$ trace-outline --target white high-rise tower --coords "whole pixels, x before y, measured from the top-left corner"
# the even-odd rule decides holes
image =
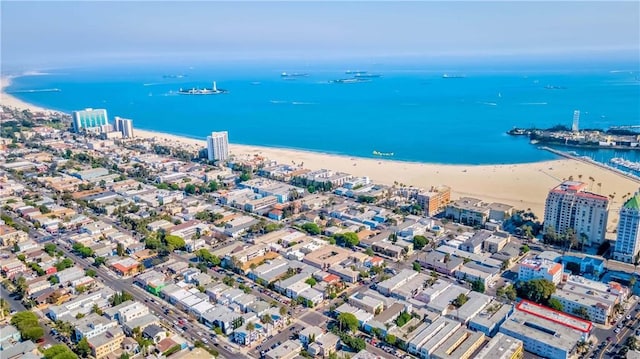
[[[580,112],[579,110],[575,110],[573,116],[572,131],[575,132],[579,131],[579,124]]]
[[[207,138],[208,161],[224,161],[229,158],[228,141],[228,131],[223,131],[221,132],[212,132]]]
[[[617,260],[629,263],[634,263],[640,251],[640,192],[638,192],[626,202],[620,210],[618,227],[617,232],[617,237],[613,257]]]

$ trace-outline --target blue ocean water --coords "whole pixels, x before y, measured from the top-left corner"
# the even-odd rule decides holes
[[[133,119],[135,127],[204,139],[212,131],[228,130],[231,142],[235,143],[300,149],[363,157],[374,157],[371,151],[394,152],[393,160],[458,164],[501,164],[534,162],[556,158],[553,154],[538,149],[523,138],[511,137],[504,133],[515,126],[544,128],[559,124],[570,126],[574,110],[581,110],[580,124],[582,128],[607,128],[613,125],[640,125],[640,83],[637,69],[631,66],[621,70],[609,67],[587,70],[555,69],[495,71],[469,68],[450,71],[417,66],[384,66],[350,67],[342,65],[266,66],[147,66],[130,65],[105,68],[64,69],[40,76],[17,77],[7,90],[20,99],[41,106],[67,112],[88,107],[106,108],[110,117],[117,116]],[[175,93],[181,88],[210,87],[213,81],[230,93],[222,95],[188,96]],[[639,152],[576,151],[604,162],[615,156],[640,162]],[[330,81],[351,77],[344,72],[350,69],[383,75],[368,82],[345,84]],[[279,75],[284,71],[309,73],[306,77],[284,78]],[[21,92],[58,87],[61,92]],[[459,75],[464,78],[443,78],[443,73]]]

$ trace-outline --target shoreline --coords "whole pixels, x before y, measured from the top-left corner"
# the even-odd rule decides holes
[[[367,158],[301,150],[229,143],[230,155],[241,156],[262,156],[280,163],[294,163],[313,170],[324,168],[347,173],[357,176],[369,176],[373,182],[386,185],[403,184],[409,187],[418,187],[428,190],[431,186],[444,185],[450,186],[452,190],[452,201],[462,197],[476,197],[488,202],[499,202],[508,204],[523,210],[531,209],[541,220],[544,214],[544,204],[549,190],[559,184],[564,179],[582,180],[590,185],[592,191],[606,196],[615,195],[610,205],[609,232],[617,226],[617,211],[622,204],[621,195],[638,191],[638,183],[596,165],[566,158],[531,163],[491,165],[457,165],[399,161],[397,160]],[[180,144],[188,148],[199,149],[206,146],[206,141],[184,136],[134,128],[135,137],[150,139],[155,138],[157,142],[175,146]],[[11,78],[2,76],[1,103],[8,106],[29,109],[36,112],[59,112],[45,109],[24,102],[4,92],[5,87],[9,85]],[[596,178],[590,184],[589,177]]]

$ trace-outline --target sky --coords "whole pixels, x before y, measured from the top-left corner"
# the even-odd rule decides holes
[[[266,2],[204,2],[134,1],[123,2],[101,1],[54,2],[1,1],[0,6],[1,39],[0,52],[2,66],[61,64],[106,63],[139,58],[164,60],[190,57],[223,61],[246,60],[323,60],[371,57],[458,58],[520,57],[539,58],[571,58],[577,55],[612,56],[625,57],[640,64],[640,1],[620,2],[526,2],[522,1],[496,2],[391,2],[371,1],[349,2]]]

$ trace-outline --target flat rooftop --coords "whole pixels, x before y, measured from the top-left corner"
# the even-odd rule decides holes
[[[570,315],[526,300],[523,300],[516,305],[517,310],[564,326],[584,333],[589,333],[592,329],[594,325],[590,322]]]

